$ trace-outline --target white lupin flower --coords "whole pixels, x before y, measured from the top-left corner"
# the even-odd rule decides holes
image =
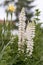
[[[33,51],[33,48],[34,44],[32,43],[34,43],[33,40],[33,39],[35,35],[35,27],[34,22],[30,22],[30,24],[28,20],[28,24],[27,27],[26,32],[27,44],[27,52],[29,52],[29,56],[31,56]]]
[[[19,39],[18,43],[19,49],[20,50],[21,45],[24,45],[22,44],[25,40],[26,38],[27,40],[27,53],[29,50],[29,56],[31,56],[33,51],[33,45],[34,47],[33,40],[33,39],[35,35],[35,27],[34,22],[30,23],[29,24],[29,20],[28,23],[27,28],[25,33],[25,23],[26,19],[25,14],[25,9],[23,8],[19,16]]]
[[[24,35],[25,31],[25,23],[26,19],[25,14],[25,8],[22,8],[21,12],[19,16],[19,37],[18,46],[22,45],[22,44],[25,40],[25,33]],[[20,48],[19,47],[19,49],[20,49]]]

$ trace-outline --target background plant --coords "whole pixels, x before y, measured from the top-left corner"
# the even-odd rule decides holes
[[[40,10],[38,9],[36,9],[35,12],[35,22],[36,20],[37,24],[40,19],[39,18],[40,14]]]

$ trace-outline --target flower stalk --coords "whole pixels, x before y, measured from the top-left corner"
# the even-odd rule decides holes
[[[19,39],[18,46],[22,46],[25,40],[25,23],[26,19],[25,14],[25,8],[22,8],[21,12],[19,16]],[[20,48],[19,47],[19,49],[20,49]]]

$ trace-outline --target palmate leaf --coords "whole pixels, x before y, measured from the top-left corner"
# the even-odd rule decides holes
[[[41,11],[39,11],[39,9],[34,10],[36,11],[35,14],[35,16],[39,16]]]
[[[40,19],[39,18],[35,18],[35,20],[39,21]]]
[[[39,16],[40,14],[40,12],[38,12],[34,14],[36,15],[34,16]]]

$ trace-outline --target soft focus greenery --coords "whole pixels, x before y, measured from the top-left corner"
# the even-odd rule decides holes
[[[16,20],[14,21],[18,21],[20,19],[18,17],[20,12],[23,7],[25,8],[26,18],[27,21],[26,22],[27,24],[28,19],[31,23],[31,19],[33,16],[33,11],[30,9],[34,9],[32,8],[36,5],[30,5],[36,0],[18,0],[15,4],[17,8],[16,9],[16,14],[15,12],[16,16]]]

